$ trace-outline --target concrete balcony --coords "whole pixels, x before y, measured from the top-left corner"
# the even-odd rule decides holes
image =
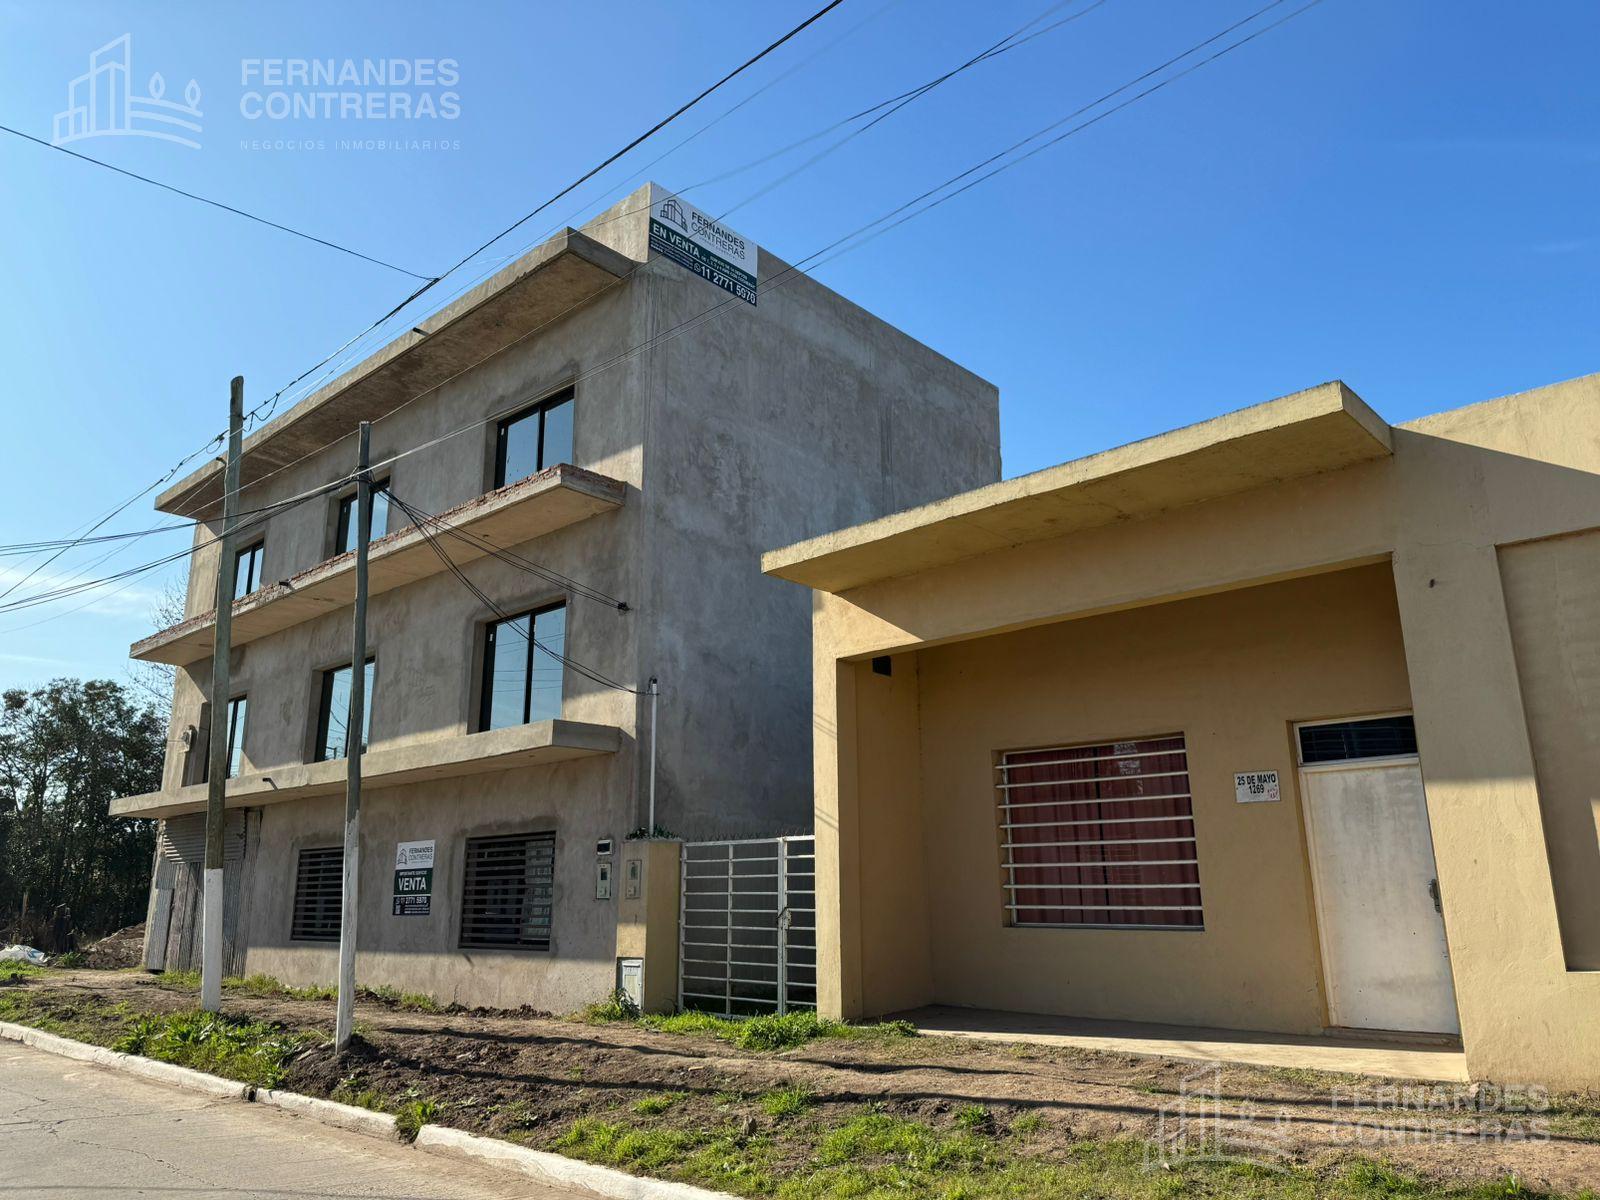
[[[492,731],[424,740],[367,752],[362,759],[364,791],[377,792],[384,788],[426,780],[474,775],[616,753],[622,738],[616,727],[556,719]],[[347,760],[340,759],[311,763],[289,764],[228,779],[225,792],[225,808],[243,808],[301,799],[342,794],[346,784]],[[179,789],[116,799],[110,805],[110,815],[125,818],[166,818],[205,811],[208,785],[201,783]]]
[[[563,463],[436,515],[464,534],[498,548],[508,548],[621,506],[626,488],[622,482]],[[285,581],[272,584],[233,602],[232,644],[237,647],[354,603],[354,551],[333,557]],[[369,595],[376,596],[448,569],[418,528],[411,526],[372,541],[369,553]],[[132,659],[183,666],[213,655],[215,611],[190,619],[138,641],[129,649]],[[488,549],[434,530],[451,559],[461,565],[488,555]]]

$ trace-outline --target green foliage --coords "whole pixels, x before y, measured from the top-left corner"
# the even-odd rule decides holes
[[[768,1115],[775,1118],[782,1118],[797,1115],[811,1104],[813,1097],[809,1090],[803,1087],[793,1086],[774,1090],[761,1097],[760,1104]]]
[[[0,701],[0,925],[10,926],[20,915],[24,894],[28,904],[28,927],[18,931],[19,939],[52,951],[51,918],[58,904],[70,907],[72,927],[84,938],[116,930],[141,919],[145,914],[155,822],[111,818],[108,805],[114,798],[154,791],[160,786],[165,746],[165,726],[152,709],[136,703],[122,686],[112,681],[59,679],[33,691],[9,690]]]
[[[414,1087],[403,1096],[395,1114],[397,1131],[402,1139],[408,1142],[414,1141],[422,1126],[437,1122],[443,1106],[434,1098],[417,1095]]]
[[[1010,1123],[1010,1132],[1015,1135],[1025,1137],[1041,1130],[1044,1126],[1044,1119],[1038,1112],[1028,1112],[1019,1115]]]
[[[19,983],[28,978],[44,974],[49,969],[43,966],[22,962],[6,962],[0,964],[0,987]]]
[[[633,1111],[642,1115],[655,1115],[665,1112],[685,1098],[685,1092],[663,1092],[640,1099],[633,1106]]]
[[[83,966],[87,957],[83,950],[75,949],[59,955],[52,960],[50,965],[59,969],[76,969]]]
[[[742,1049],[759,1052],[787,1050],[817,1038],[895,1038],[916,1036],[915,1027],[905,1020],[858,1025],[821,1018],[809,1010],[790,1013],[738,1020],[697,1012],[685,1012],[668,1016],[647,1016],[641,1019],[646,1027],[669,1033],[709,1035],[734,1043]]]
[[[403,992],[391,985],[381,985],[371,988],[364,987],[359,990],[364,997],[376,1000],[404,1010],[422,1013],[439,1013],[444,1011],[443,1007],[427,995],[420,993]]]
[[[616,989],[603,1000],[586,1006],[579,1014],[579,1019],[592,1023],[600,1023],[635,1020],[640,1016],[639,1010],[628,995],[620,989]]]
[[[981,1104],[968,1104],[956,1112],[956,1122],[959,1127],[971,1131],[984,1131],[993,1128],[993,1118],[989,1109]]]
[[[286,1076],[289,1061],[311,1041],[307,1036],[286,1033],[280,1027],[264,1022],[250,1022],[198,1010],[164,1015],[145,1015],[133,1019],[111,1047],[125,1053],[135,1054],[266,1087],[277,1087]]]

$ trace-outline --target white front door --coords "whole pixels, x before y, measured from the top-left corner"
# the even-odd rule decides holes
[[[1301,769],[1332,1024],[1336,1026],[1420,1032],[1459,1033],[1459,1027],[1421,772],[1416,758],[1311,765]]]

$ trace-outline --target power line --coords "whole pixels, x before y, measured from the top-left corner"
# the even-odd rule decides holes
[[[864,110],[831,125],[783,149],[772,154],[762,156],[732,170],[696,183],[670,194],[681,196],[713,182],[732,177],[750,168],[780,156],[788,151],[844,126],[863,117],[871,115],[891,105],[896,105],[895,109],[883,116],[892,115],[893,112],[924,95],[943,82],[981,62],[986,61],[1055,30],[1078,19],[1104,4],[1107,0],[1095,0],[1084,9],[1060,19],[1045,27],[1025,36],[1020,36],[1039,22],[1066,5],[1071,0],[1058,0],[1007,36],[965,62],[956,66],[929,80],[917,87],[888,98]],[[400,409],[450,382],[461,375],[509,347],[502,347],[501,350],[492,352],[467,367],[412,397],[386,415],[391,416]],[[876,120],[859,130],[854,131],[823,153],[797,168],[784,177],[786,179],[806,169],[838,147],[877,123]],[[243,486],[247,488],[255,486],[273,475],[289,468],[304,460],[322,452],[327,447],[321,447],[315,450],[310,451],[289,463],[278,467]],[[316,367],[312,368],[313,371],[326,364],[375,330],[382,322],[380,321],[369,327],[356,337],[349,340],[340,350],[336,351]],[[706,129],[713,125],[754,97],[752,96],[736,105],[689,137],[652,162],[657,162],[691,140]],[[562,311],[521,336],[516,340],[519,342],[534,333],[561,319],[580,305],[573,305]],[[605,286],[601,291],[608,291],[626,281],[646,266],[648,262],[639,262],[633,267],[629,269],[611,283]],[[492,273],[492,266],[471,281],[462,285],[456,294],[461,294]],[[616,220],[641,211],[649,205],[624,210],[606,219],[610,221]],[[767,186],[739,203],[736,208],[742,206],[770,189],[771,185]],[[593,301],[593,296],[580,303],[588,303]],[[311,372],[306,372],[299,378],[303,378]],[[396,307],[395,312],[399,311],[403,305]],[[764,88],[753,95],[759,95]],[[1280,4],[1284,0],[1277,0]],[[516,257],[515,254],[507,257]],[[514,341],[511,345],[518,344]],[[860,24],[854,28],[860,28]],[[294,386],[292,382],[289,386]],[[810,61],[809,57],[806,61]],[[348,434],[344,436],[352,436]]]
[[[0,124],[0,131],[79,160],[263,225],[420,280],[430,280],[436,277],[423,275],[389,262],[223,202],[212,199],[159,180],[77,152],[4,124]]]
[[[830,0],[823,7],[643,132],[607,158],[464,256],[439,275],[431,278],[335,351],[303,372],[246,416],[252,420],[263,408],[270,409],[287,390],[320,368],[347,347],[384,323],[459,269],[482,251],[512,232],[674,121],[723,86],[776,50],[845,1]]]
[[[389,496],[419,527],[425,524],[448,534],[463,543],[522,571],[564,588],[580,596],[621,612],[629,611],[628,604],[598,589],[521,556],[438,516],[416,508],[390,490]]]
[[[764,296],[793,280],[796,275],[807,275],[806,264],[832,252],[829,261],[855,249],[870,239],[864,238],[852,245],[845,245],[923,200],[1077,116],[1088,111],[1200,50],[1285,2],[1285,0],[1273,0],[1269,4],[1106,94],[1016,143],[903,204],[845,234],[794,263],[759,287],[759,295]],[[1223,49],[1086,122],[1071,128],[1015,161],[1020,162],[1136,102],[1284,24],[1319,4],[1321,0],[1311,1],[1280,19],[1230,44]],[[575,386],[641,352],[659,345],[695,328],[742,301],[730,297],[584,371],[570,382]],[[518,411],[524,404],[518,402],[406,450],[399,451],[373,466],[374,471],[401,459],[428,449],[461,434],[480,427],[483,423]],[[551,322],[546,322],[458,372],[452,379],[507,351]],[[899,224],[934,208],[940,201],[915,211],[894,224]],[[448,378],[407,401],[407,405],[449,382]],[[962,192],[1000,172],[994,171],[963,187]],[[550,321],[558,320],[563,314],[559,314]]]
[[[403,501],[397,501],[398,506],[413,518],[413,523],[448,570],[476,599],[502,622],[512,623],[513,618],[496,604],[482,589],[472,582],[439,543],[437,537],[417,518],[423,514],[414,514]],[[570,657],[536,638],[531,619],[526,634],[513,623],[510,627],[536,648],[586,678],[605,687],[635,695],[646,694],[644,690],[621,683]]]

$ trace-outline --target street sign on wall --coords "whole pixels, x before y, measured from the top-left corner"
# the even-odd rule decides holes
[[[435,840],[399,842],[396,851],[393,898],[393,916],[431,916],[431,901],[435,852]]]
[[[676,196],[670,196],[652,205],[649,226],[649,248],[667,257],[711,283],[752,305],[757,304],[758,250],[756,246],[706,214]]]

